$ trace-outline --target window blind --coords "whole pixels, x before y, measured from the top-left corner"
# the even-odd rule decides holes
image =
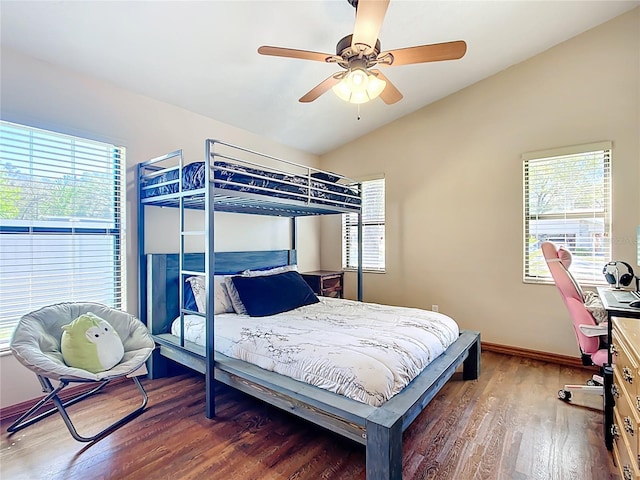
[[[362,182],[362,204],[363,244],[362,269],[370,271],[385,271],[385,179],[376,179]],[[353,213],[343,214],[343,256],[343,269],[358,269],[358,215]]]
[[[0,122],[0,349],[7,349],[13,329],[22,315],[41,307],[62,302],[89,301],[125,309],[124,294],[124,191],[122,179],[125,149],[116,146],[6,122]]]
[[[568,248],[573,254],[571,271],[579,282],[594,284],[603,284],[602,267],[611,257],[611,142],[600,143],[527,154],[523,155],[524,199],[524,280],[534,282],[553,282],[540,249],[542,241],[550,241]]]

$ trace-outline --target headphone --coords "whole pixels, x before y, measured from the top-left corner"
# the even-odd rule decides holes
[[[623,261],[611,261],[606,264],[603,269],[603,273],[608,284],[619,286],[619,285],[626,286],[630,285],[634,277],[634,273],[632,267],[627,263]],[[619,277],[618,264],[624,265],[627,269],[627,273],[623,274]],[[615,274],[610,271],[614,270]]]

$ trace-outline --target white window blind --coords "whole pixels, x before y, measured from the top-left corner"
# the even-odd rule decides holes
[[[61,302],[88,301],[101,303],[116,308],[124,308],[124,191],[122,180],[124,149],[112,145],[0,121],[0,350],[7,348],[13,330],[21,316],[40,307]]]
[[[363,235],[363,270],[384,272],[385,268],[385,179],[377,179],[362,182],[362,213]],[[358,214],[343,214],[343,243],[342,247],[343,269],[358,269]]]
[[[553,282],[540,248],[543,241],[550,241],[568,248],[573,254],[571,271],[579,282],[591,284],[603,284],[602,268],[611,257],[611,141],[532,153],[523,155],[524,197],[524,282]]]

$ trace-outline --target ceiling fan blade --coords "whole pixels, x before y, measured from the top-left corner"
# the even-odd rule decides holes
[[[388,79],[380,70],[375,69],[370,71],[378,77],[386,82],[386,86],[380,95],[380,98],[387,104],[393,104],[401,100],[404,97],[401,93]]]
[[[354,50],[358,51],[356,45],[365,45],[364,54],[370,54],[375,46],[378,39],[378,35],[381,27],[389,4],[389,0],[359,0],[356,9],[356,18],[351,46]]]
[[[465,55],[467,47],[465,41],[455,41],[443,43],[418,46],[389,51],[380,53],[378,59],[388,54],[393,55],[393,61],[387,65],[394,66],[419,63],[459,59]],[[384,65],[388,63],[382,62],[381,61],[380,65]]]
[[[341,78],[336,78],[336,75],[334,74],[323,81],[298,100],[299,102],[306,103],[312,102],[331,88],[335,85],[340,82]]]
[[[329,58],[333,57],[333,55],[329,54],[310,51],[268,46],[262,46],[258,48],[258,53],[264,55],[277,56],[281,57],[294,58],[324,62]]]

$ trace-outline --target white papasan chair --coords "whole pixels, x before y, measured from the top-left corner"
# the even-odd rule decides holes
[[[80,442],[90,442],[101,438],[137,416],[145,409],[148,399],[147,395],[137,376],[146,373],[145,363],[155,348],[155,344],[145,325],[133,315],[96,303],[62,303],[42,308],[26,315],[21,318],[13,334],[10,344],[11,351],[18,361],[36,374],[46,394],[40,401],[8,427],[8,431],[12,433],[24,428],[57,411],[59,412],[73,437]],[[67,366],[63,360],[61,350],[62,326],[68,324],[81,315],[90,312],[107,321],[116,330],[122,341],[124,349],[124,355],[121,361],[111,369],[97,373]],[[142,404],[136,409],[108,426],[93,436],[85,437],[78,434],[65,408],[98,392],[114,379],[118,379],[130,376],[142,395]],[[63,402],[58,393],[71,383],[90,383],[97,382],[97,387]],[[36,414],[49,400],[56,406],[43,413]],[[52,387],[52,380],[61,382],[57,388]]]

